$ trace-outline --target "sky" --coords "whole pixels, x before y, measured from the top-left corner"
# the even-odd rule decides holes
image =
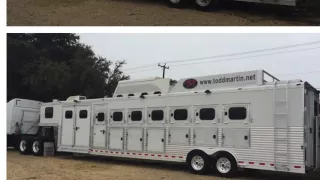
[[[159,34],[152,33],[148,34],[141,33],[137,34],[124,33],[88,34],[80,34],[80,42],[90,45],[95,53],[112,61],[122,60],[126,60],[127,64],[123,67],[123,71],[133,79],[145,78],[158,76],[162,78],[162,69],[158,67],[158,63],[167,62],[169,68],[166,72],[166,77],[174,79],[209,75],[262,69],[282,80],[299,79],[310,82],[315,88],[320,88],[320,34],[296,34],[292,33],[282,34],[229,34],[213,33],[209,34],[201,33],[185,34],[187,33]],[[171,64],[170,61],[180,61]],[[144,65],[144,68],[136,68]]]

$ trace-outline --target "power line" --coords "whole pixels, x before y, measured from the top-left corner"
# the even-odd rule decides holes
[[[217,60],[213,60],[201,62],[197,62],[189,63],[180,64],[170,65],[173,66],[182,66],[194,64],[210,63],[214,62],[231,61],[241,59],[245,59],[250,58],[257,57],[268,56],[277,54],[281,54],[295,52],[310,50],[319,49],[320,47],[315,47],[313,48],[306,48],[297,50],[285,51],[272,53],[256,55],[252,56],[243,57],[233,58]],[[158,68],[154,68],[150,69],[147,69],[138,71],[130,72],[129,72],[130,74],[142,72],[149,71],[157,69]],[[247,59],[249,60],[251,59]]]
[[[320,42],[320,41],[313,41],[315,42],[304,43],[300,44],[290,45],[278,47],[262,49],[258,50],[248,51],[244,52],[236,53],[221,55],[212,56],[199,58],[194,58],[181,60],[169,61],[163,63],[174,63],[183,62],[192,61],[208,59],[217,58],[232,56],[247,54],[262,52],[269,51],[277,50],[282,49],[286,49],[296,47],[310,45],[315,44],[319,44]]]
[[[207,59],[218,58],[232,56],[247,54],[262,52],[276,50],[282,49],[286,49],[296,47],[309,45],[318,44],[320,43],[320,41],[315,41],[313,42],[303,43],[291,45],[282,46],[270,48],[261,49],[257,50],[248,51],[236,53],[226,54],[211,56],[207,57],[193,58],[189,59],[177,60],[161,62],[159,63],[177,63],[182,62],[195,61]],[[151,63],[153,64],[148,64],[132,68],[126,69],[128,71],[138,69],[145,69],[143,68],[151,67],[155,65],[155,63]]]
[[[226,59],[218,60],[213,61],[215,60],[213,60],[201,62],[186,63],[182,64],[170,65],[173,66],[181,66],[193,64],[198,64],[209,63],[216,62],[227,61],[231,61],[240,59],[244,59],[256,57],[267,56],[278,54],[290,53],[291,52],[296,52],[308,50],[319,49],[320,47],[316,47],[314,48],[308,48],[296,50],[288,51],[279,52],[273,53],[263,54],[251,56],[235,58]]]

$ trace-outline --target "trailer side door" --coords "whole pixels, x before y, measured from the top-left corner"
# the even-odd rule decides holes
[[[80,147],[89,147],[90,127],[90,120],[91,110],[91,106],[76,106],[75,111],[76,111],[76,115],[75,120],[76,118],[75,125],[75,146]]]
[[[95,148],[105,148],[106,146],[106,138],[108,133],[107,130],[107,116],[108,118],[107,109],[107,105],[105,104],[94,104],[93,107],[93,118],[92,116],[93,124],[93,131],[92,129],[93,137],[93,142],[92,146]]]
[[[71,106],[67,107],[63,107],[62,114],[62,127],[61,144],[63,146],[73,146],[74,144],[74,110],[74,106]]]

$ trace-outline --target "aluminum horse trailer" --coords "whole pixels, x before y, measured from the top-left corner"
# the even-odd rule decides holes
[[[39,125],[46,132],[44,136],[39,136],[32,145],[32,150],[35,155],[41,155],[43,151],[43,142],[55,142],[57,151],[88,154],[93,155],[123,157],[141,159],[183,162],[187,163],[192,171],[196,173],[204,173],[213,167],[221,176],[228,176],[240,168],[255,169],[297,173],[304,173],[319,170],[320,164],[320,143],[319,92],[308,83],[300,80],[281,81],[262,70],[181,79],[176,84],[172,84],[170,79],[164,78],[154,78],[139,80],[120,81],[112,98],[90,99],[79,98],[75,97],[66,101],[52,102],[42,104],[40,116],[41,121]]]

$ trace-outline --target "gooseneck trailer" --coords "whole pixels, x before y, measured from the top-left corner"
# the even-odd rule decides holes
[[[36,155],[42,155],[45,142],[54,143],[56,151],[105,156],[124,157],[129,158],[168,161],[187,163],[192,171],[198,173],[204,173],[213,168],[221,175],[230,175],[239,168],[255,169],[297,173],[304,173],[319,170],[320,164],[320,141],[319,92],[307,82],[299,80],[281,81],[262,70],[181,79],[174,86],[168,78],[156,78],[120,81],[112,98],[88,99],[79,96],[71,97],[65,101],[58,101],[41,104],[39,129],[37,137],[30,144],[19,150],[23,153],[27,151]]]

